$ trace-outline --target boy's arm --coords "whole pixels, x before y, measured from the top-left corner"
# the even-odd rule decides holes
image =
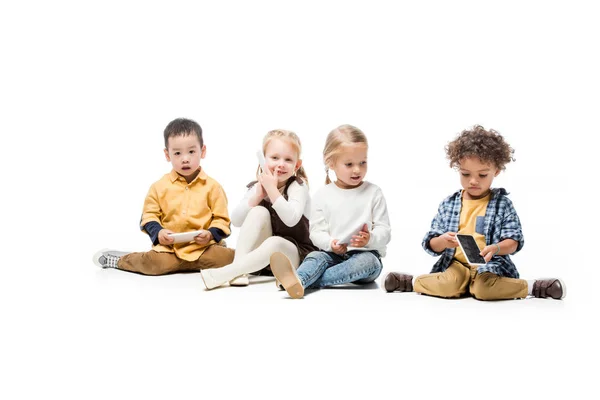
[[[502,226],[500,235],[501,243],[507,239],[511,239],[517,243],[516,248],[514,248],[514,243],[512,248],[510,247],[506,250],[514,250],[508,254],[513,254],[521,250],[524,244],[524,238],[520,221],[515,209],[507,198],[508,202],[506,212],[502,221]]]
[[[229,236],[231,232],[230,229],[230,219],[228,213],[228,204],[226,194],[220,185],[216,184],[209,193],[208,206],[212,214],[212,219],[208,229],[217,243],[221,240]]]
[[[158,233],[163,228],[161,224],[163,213],[158,201],[158,194],[155,185],[152,185],[149,190],[144,202],[143,211],[140,222],[140,229],[149,235],[154,245],[158,244]]]
[[[425,236],[422,242],[422,246],[426,252],[434,256],[438,256],[442,254],[444,250],[437,252],[431,248],[430,242],[431,240],[444,234],[447,230],[446,224],[444,222],[444,215],[446,211],[446,206],[445,201],[442,201],[438,207],[438,211],[435,217],[433,218],[430,229]]]
[[[153,245],[157,245],[159,244],[159,240],[158,235],[159,233],[163,228],[159,223],[155,221],[151,221],[144,225],[143,228],[151,238]]]

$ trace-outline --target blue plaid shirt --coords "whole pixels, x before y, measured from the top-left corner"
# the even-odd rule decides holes
[[[477,233],[484,234],[487,245],[498,243],[505,239],[513,239],[519,243],[515,253],[521,250],[524,244],[524,239],[520,222],[512,203],[508,198],[506,190],[501,188],[491,190],[491,197],[487,207],[484,219],[483,231]],[[458,232],[460,214],[462,203],[462,189],[441,202],[437,214],[432,221],[430,230],[425,236],[422,242],[423,248],[430,254],[434,256],[442,256],[435,264],[432,269],[432,273],[445,271],[451,265],[455,252],[455,248],[448,248],[439,253],[432,250],[429,246],[430,240],[447,232]],[[508,255],[496,255],[486,264],[478,267],[478,273],[490,272],[500,276],[515,278],[519,278],[519,273]]]

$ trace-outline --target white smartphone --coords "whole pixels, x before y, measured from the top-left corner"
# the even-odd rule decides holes
[[[485,265],[486,263],[485,259],[480,255],[481,250],[479,248],[475,239],[472,235],[457,234],[456,236],[460,246],[466,258],[468,263],[475,266],[481,265]]]
[[[198,230],[196,231],[187,232],[181,233],[175,233],[169,234],[170,237],[174,239],[174,243],[180,243],[193,241],[195,236],[196,236],[202,232],[204,231],[202,230]]]
[[[265,159],[262,151],[260,150],[256,152],[257,158],[260,166],[263,171],[265,170]]]
[[[350,242],[352,238],[352,236],[360,234],[359,233],[365,224],[369,227],[371,225],[367,223],[361,223],[357,228],[350,233],[350,234],[343,238],[338,240],[337,244],[350,244]]]

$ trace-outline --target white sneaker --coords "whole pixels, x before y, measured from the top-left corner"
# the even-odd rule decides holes
[[[300,280],[300,279],[287,256],[280,252],[274,252],[270,258],[270,267],[275,277],[281,284],[292,298],[298,299],[304,297],[304,289]]]
[[[125,255],[130,254],[127,252],[117,251],[115,250],[103,249],[94,254],[93,259],[94,264],[102,268],[113,268],[118,269],[118,263],[119,259]]]
[[[230,286],[248,286],[249,284],[249,278],[247,274],[245,274],[240,276],[239,276],[230,281],[229,282]]]
[[[220,282],[218,281],[212,276],[211,269],[203,269],[205,270],[200,270],[200,272],[203,282],[205,286],[208,290],[213,289],[222,285],[225,282]]]

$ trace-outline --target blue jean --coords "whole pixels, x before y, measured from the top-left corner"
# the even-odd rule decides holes
[[[383,267],[379,255],[376,251],[358,251],[354,250],[343,255],[339,255],[332,252],[316,251],[309,253],[297,270],[298,275],[304,288],[320,288],[348,283],[363,284],[372,282],[378,277],[381,272]]]

